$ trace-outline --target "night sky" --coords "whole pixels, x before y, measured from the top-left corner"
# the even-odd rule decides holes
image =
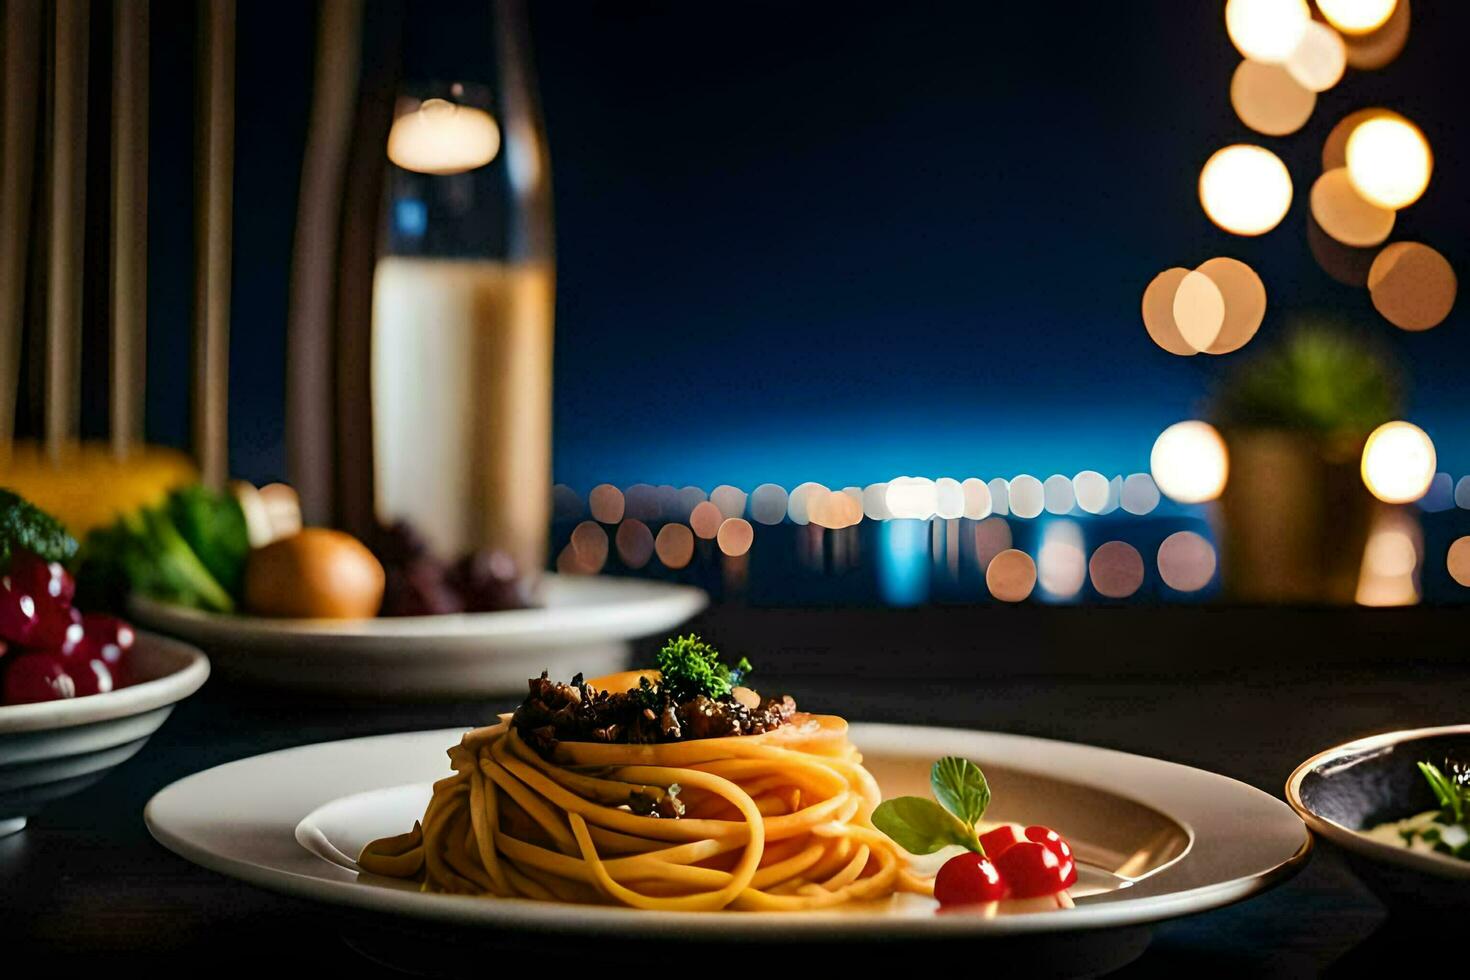
[[[1282,139],[1253,135],[1232,113],[1227,86],[1239,57],[1225,35],[1221,3],[687,3],[622,1],[533,3],[535,44],[554,172],[558,259],[554,477],[583,490],[595,483],[866,483],[901,474],[956,477],[1145,470],[1151,441],[1164,425],[1197,414],[1213,380],[1233,358],[1173,358],[1151,344],[1138,317],[1139,295],[1158,270],[1226,254],[1251,262],[1266,283],[1270,304],[1258,347],[1299,319],[1324,317],[1366,328],[1403,356],[1414,385],[1409,415],[1437,440],[1442,471],[1470,473],[1464,392],[1470,352],[1465,298],[1446,323],[1426,334],[1406,335],[1377,317],[1365,292],[1338,284],[1317,267],[1306,244],[1307,196],[1329,128],[1351,109],[1380,104],[1403,112],[1425,129],[1437,156],[1434,178],[1422,200],[1401,215],[1393,239],[1422,240],[1442,250],[1463,276],[1470,187],[1462,93],[1470,88],[1463,38],[1470,36],[1470,6],[1415,3],[1413,36],[1398,61],[1378,73],[1349,72],[1299,133]],[[311,12],[289,3],[241,4],[232,411],[233,468],[258,480],[284,476],[281,370],[290,245],[311,75]],[[154,379],[187,369],[191,25],[168,25],[155,15],[152,318]],[[1207,222],[1195,193],[1200,165],[1216,148],[1242,140],[1273,148],[1290,167],[1297,192],[1286,220],[1263,239],[1235,238]],[[485,77],[489,45],[480,4],[413,4],[410,72]],[[153,386],[149,430],[163,442],[186,440],[186,391]],[[170,51],[157,32],[180,35]]]

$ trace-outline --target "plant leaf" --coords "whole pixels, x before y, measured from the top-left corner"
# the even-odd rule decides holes
[[[935,802],[919,797],[908,796],[885,801],[876,808],[872,817],[873,825],[909,852],[916,855],[930,854],[948,845],[961,845],[973,850],[979,850],[979,845],[972,828],[962,822]]]
[[[931,787],[935,797],[951,813],[964,823],[972,826],[980,821],[989,805],[991,795],[987,780],[975,764],[963,758],[948,756],[937,761],[931,769]]]

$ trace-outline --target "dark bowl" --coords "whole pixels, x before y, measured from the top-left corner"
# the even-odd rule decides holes
[[[1441,764],[1446,758],[1470,761],[1470,726],[1464,725],[1394,732],[1353,741],[1315,755],[1297,768],[1286,784],[1286,800],[1316,835],[1342,850],[1352,868],[1393,913],[1425,919],[1461,919],[1470,912],[1470,861],[1433,853],[1416,852],[1368,838],[1363,831],[1383,822],[1401,819],[1437,807],[1433,794],[1416,764],[1422,760]]]

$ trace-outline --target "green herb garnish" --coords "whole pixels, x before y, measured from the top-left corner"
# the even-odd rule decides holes
[[[1456,823],[1464,822],[1467,810],[1470,806],[1470,787],[1463,778],[1455,779],[1447,776],[1436,766],[1427,762],[1418,762],[1418,767],[1433,791],[1442,809]]]
[[[12,491],[0,488],[0,568],[8,563],[14,551],[21,550],[30,551],[47,562],[67,562],[74,556],[78,547],[77,542],[56,519]]]
[[[976,827],[990,803],[990,789],[982,772],[973,762],[957,757],[944,757],[931,768],[931,789],[939,802],[919,797],[901,797],[883,802],[875,810],[872,817],[873,825],[909,852],[917,855],[930,854],[946,846],[959,845],[984,856]]]
[[[727,696],[734,687],[741,684],[753,668],[743,656],[733,667],[725,665],[716,649],[694,634],[669,640],[656,656],[656,663],[660,673],[659,691],[668,693],[677,704],[701,696],[717,699]]]

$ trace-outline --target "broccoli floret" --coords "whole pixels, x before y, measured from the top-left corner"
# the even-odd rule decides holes
[[[76,554],[78,543],[56,519],[10,490],[0,489],[0,566],[7,564],[14,551],[21,550],[30,551],[46,561],[67,562]]]
[[[728,695],[733,687],[740,684],[751,670],[749,662],[742,657],[733,669],[723,663],[717,650],[694,634],[671,639],[658,653],[656,659],[661,678],[660,687],[680,703],[701,695],[714,699]]]

